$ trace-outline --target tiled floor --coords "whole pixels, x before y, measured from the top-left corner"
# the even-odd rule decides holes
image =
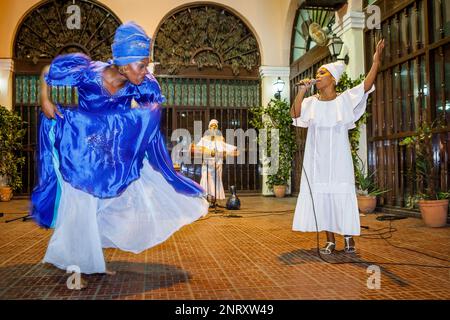
[[[39,263],[43,257],[52,231],[41,229],[31,221],[3,223],[19,215],[13,213],[26,211],[27,202],[23,200],[0,204],[0,212],[7,213],[0,220],[0,299],[446,299],[450,299],[450,269],[392,265],[379,265],[381,269],[381,289],[369,289],[367,285],[368,278],[373,275],[366,270],[372,261],[394,263],[409,263],[442,266],[450,266],[448,262],[391,246],[384,240],[357,238],[358,255],[349,256],[342,252],[343,243],[342,238],[338,238],[338,253],[325,259],[335,262],[350,261],[362,262],[358,264],[327,264],[316,256],[316,234],[293,232],[291,228],[295,198],[241,197],[242,210],[233,212],[241,217],[227,217],[228,212],[209,215],[205,218],[183,228],[164,243],[137,255],[113,249],[104,250],[106,258],[110,263],[110,268],[118,271],[116,276],[92,275],[86,277],[89,282],[88,288],[80,291],[66,289],[67,273],[52,266]],[[420,219],[409,218],[393,222],[393,226],[398,229],[389,240],[394,245],[415,249],[445,259],[450,258],[450,231],[449,227],[432,229],[425,227]],[[388,222],[376,221],[376,213],[361,218],[361,224],[370,227],[365,233],[388,226]],[[324,235],[320,234],[320,240],[324,244]]]

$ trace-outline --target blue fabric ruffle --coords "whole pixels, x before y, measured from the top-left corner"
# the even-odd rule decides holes
[[[49,72],[45,75],[45,79],[48,84],[52,86],[77,86],[84,80],[83,77],[88,69],[91,62],[91,59],[87,56],[81,53],[73,53],[75,54],[62,55],[55,58],[50,66]]]

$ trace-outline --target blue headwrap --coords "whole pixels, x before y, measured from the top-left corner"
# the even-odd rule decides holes
[[[150,46],[151,40],[140,26],[133,22],[126,22],[117,28],[112,46],[113,61],[115,65],[121,66],[144,59],[149,57],[150,53]]]

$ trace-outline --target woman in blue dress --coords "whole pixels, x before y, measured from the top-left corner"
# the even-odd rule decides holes
[[[163,242],[181,227],[194,221],[207,213],[208,207],[204,191],[197,183],[175,172],[160,129],[161,105],[164,101],[158,82],[147,70],[150,51],[150,39],[141,27],[131,22],[122,25],[117,29],[112,47],[113,61],[109,63],[97,62],[82,54],[70,54],[57,57],[44,72],[45,79],[42,83],[42,112],[40,118],[38,162],[39,180],[32,193],[32,214],[37,223],[47,228],[55,228],[43,261],[64,269],[76,265],[83,274],[100,273],[115,273],[106,269],[102,248],[118,248],[130,252],[137,253]],[[49,98],[47,85],[56,86],[74,86],[78,88],[79,102],[77,108],[62,108],[53,104]]]

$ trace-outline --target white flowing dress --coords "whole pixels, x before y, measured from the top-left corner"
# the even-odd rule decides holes
[[[159,172],[154,170],[146,158],[141,172],[141,177],[130,184],[120,196],[107,199],[97,198],[86,192],[76,189],[64,181],[58,169],[59,165],[57,150],[53,148],[53,162],[61,189],[60,201],[57,207],[58,213],[55,224],[55,229],[48,246],[43,262],[50,263],[66,271],[69,266],[77,266],[84,274],[105,273],[106,269],[102,248],[118,248],[122,250],[137,253],[162,243],[183,226],[191,223],[208,213],[209,205],[205,198],[186,196],[176,191]],[[54,129],[50,133],[50,138],[54,143]]]
[[[314,211],[317,218],[318,231],[327,231],[344,235],[360,235],[360,224],[354,176],[354,171],[348,134],[348,130],[355,127],[355,123],[363,114],[366,108],[368,94],[375,90],[374,85],[368,92],[364,92],[364,83],[347,90],[331,101],[321,101],[314,96],[303,99],[300,117],[292,119],[295,126],[308,128],[303,163],[304,169],[301,176],[300,191],[297,202],[293,222],[293,231],[313,232],[317,231],[314,215]]]
[[[210,153],[205,153],[203,157],[202,174],[200,184],[205,191],[210,195],[222,200],[225,199],[225,194],[222,180],[223,164],[223,156],[238,149],[234,146],[226,143],[221,135],[217,136],[212,140],[210,135],[205,135],[196,145],[216,152],[214,158],[208,154]]]

